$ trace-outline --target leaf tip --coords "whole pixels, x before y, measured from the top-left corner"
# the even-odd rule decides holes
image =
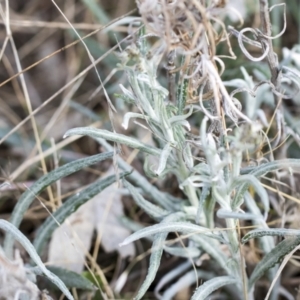
[[[64,139],[72,135],[71,130],[69,130],[63,135],[63,139]]]

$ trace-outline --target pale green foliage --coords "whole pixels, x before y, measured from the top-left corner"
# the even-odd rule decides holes
[[[66,132],[65,137],[73,135],[85,135],[94,139],[110,151],[114,149],[107,141],[141,151],[145,174],[163,183],[173,176],[182,192],[182,199],[161,191],[135,170],[128,174],[122,172],[119,178],[129,175],[122,182],[132,196],[135,203],[158,224],[145,227],[128,221],[127,225],[134,231],[120,246],[145,238],[152,241],[152,245],[148,272],[134,299],[143,299],[159,269],[163,252],[186,259],[187,263],[177,266],[162,278],[155,291],[157,296],[164,300],[170,299],[182,288],[201,282],[190,299],[205,299],[221,288],[236,299],[253,298],[255,284],[266,273],[271,281],[276,276],[274,267],[286,255],[300,243],[300,231],[281,228],[268,228],[267,221],[271,207],[270,194],[262,183],[263,177],[282,169],[291,171],[300,168],[300,159],[276,159],[272,149],[280,146],[287,136],[284,119],[292,125],[289,132],[299,145],[297,124],[280,107],[280,101],[291,97],[283,93],[281,86],[283,82],[293,83],[298,89],[299,59],[295,52],[285,51],[296,66],[282,66],[278,75],[279,66],[272,48],[272,37],[265,32],[248,28],[239,32],[232,27],[228,29],[237,39],[242,51],[253,63],[266,58],[269,63],[271,76],[254,69],[258,82],[241,66],[242,77],[224,81],[220,78],[227,66],[216,53],[216,33],[222,23],[223,6],[214,0],[209,7],[206,1],[160,1],[141,0],[137,2],[140,15],[139,32],[134,34],[132,41],[118,56],[121,61],[117,67],[126,74],[127,82],[119,85],[121,94],[115,95],[128,104],[128,110],[124,113],[122,125],[126,131],[141,126],[151,132],[155,146],[142,142],[135,137],[102,129],[87,127],[74,128]],[[13,235],[25,244],[33,259],[47,276],[53,280],[69,298],[68,292],[63,284],[44,267],[29,242],[22,237],[13,224],[18,227],[26,210],[40,191],[57,180],[93,163],[114,156],[110,152],[65,165],[43,177],[29,190],[23,194],[13,213],[5,244],[7,254],[12,255]],[[95,183],[67,201],[53,215],[60,223],[81,205],[114,181],[117,177],[113,176]],[[259,246],[264,255],[248,278],[245,270],[246,266],[240,250],[241,245],[254,238],[259,238]],[[49,217],[39,230],[34,245],[38,254],[56,226],[55,222]],[[268,137],[270,119],[261,108],[262,103],[275,110],[277,134],[272,142]],[[244,219],[259,227],[245,234],[241,241],[237,228]],[[190,267],[207,255],[210,259],[211,272],[206,272],[197,267],[195,271]],[[262,50],[262,56],[254,57],[244,48],[247,43]],[[122,171],[129,172],[132,168],[117,154],[116,161]],[[167,237],[172,231],[179,235],[182,243],[168,244]],[[242,34],[247,31],[252,32],[257,40],[251,40]],[[276,245],[273,236],[286,237]],[[244,92],[241,103],[234,95]],[[270,153],[260,154],[265,145]],[[276,300],[279,294],[274,291],[272,298]],[[180,277],[175,284],[169,285],[176,277]],[[235,88],[230,95],[226,87]],[[262,7],[268,1],[260,1]],[[220,66],[220,72],[216,66],[216,61]],[[104,17],[95,12],[99,19]],[[160,293],[164,286],[167,290]],[[167,73],[167,81],[163,72]]]
[[[120,85],[123,96],[133,110],[126,113],[123,119],[123,128],[130,129],[131,119],[140,119],[157,140],[157,155],[149,145],[148,151],[141,147],[142,151],[157,157],[157,165],[151,165],[147,156],[144,161],[145,175],[163,180],[173,173],[187,200],[181,206],[159,207],[153,204],[136,190],[131,184],[125,183],[138,206],[160,223],[138,230],[124,241],[122,246],[141,238],[150,238],[154,235],[148,274],[135,299],[141,299],[154,278],[161,256],[164,242],[169,231],[187,235],[190,242],[182,251],[175,247],[165,247],[165,251],[173,255],[184,257],[184,250],[189,260],[196,258],[196,248],[210,255],[223,271],[197,289],[192,299],[205,299],[221,287],[234,284],[237,292],[236,297],[253,297],[253,285],[263,274],[268,273],[271,281],[274,275],[274,271],[267,273],[271,268],[298,243],[298,239],[284,241],[271,251],[275,244],[270,236],[278,235],[283,236],[298,235],[296,231],[269,229],[266,223],[271,206],[268,192],[261,183],[262,177],[269,173],[283,169],[300,168],[299,160],[294,159],[274,160],[273,152],[268,157],[271,161],[245,166],[245,157],[253,155],[266,140],[263,127],[269,125],[265,113],[260,109],[263,103],[275,108],[272,102],[275,97],[282,96],[273,84],[262,75],[259,84],[255,82],[244,67],[240,68],[244,78],[223,82],[213,65],[211,57],[203,54],[199,60],[178,47],[176,51],[168,49],[165,43],[164,31],[176,27],[175,19],[170,12],[168,23],[164,24],[154,13],[164,9],[160,0],[157,7],[152,6],[146,1],[139,1],[138,5],[149,34],[158,37],[156,47],[147,46],[147,34],[143,28],[136,40],[123,51],[120,67],[127,73],[128,85]],[[253,231],[246,235],[243,242],[257,236],[261,237],[261,247],[266,256],[257,267],[249,279],[244,273],[245,263],[239,252],[240,243],[236,229],[238,220],[248,220],[264,229],[260,231]],[[217,93],[222,95],[222,107],[226,120],[233,130],[228,132],[221,122],[221,113],[204,103],[202,97],[209,88],[214,92],[210,99],[218,105]],[[159,74],[160,64],[168,64],[167,73],[174,63],[180,70],[175,77],[169,71],[168,90]],[[192,87],[197,93],[200,101],[194,105],[187,105]],[[191,121],[195,128],[195,120],[201,120],[198,134],[190,135]],[[244,96],[245,114],[241,112],[242,105],[234,96],[241,91]],[[215,228],[220,219],[225,219],[227,230],[222,231]],[[178,290],[172,287],[161,298],[168,299]],[[189,286],[194,282],[191,271],[185,274]],[[166,215],[173,216],[181,213],[180,220],[171,220]],[[229,95],[224,85],[237,88]],[[172,79],[178,87],[175,97],[172,88]],[[199,38],[203,53],[207,52],[204,41]],[[225,254],[220,250],[222,246],[228,247],[229,253]],[[262,48],[261,44],[255,41],[249,41],[255,46]],[[248,40],[238,33],[239,42]],[[176,33],[175,29],[169,36],[171,42]],[[137,149],[134,143],[129,145],[129,137],[125,144]],[[200,79],[200,85],[195,84],[197,74]],[[240,119],[246,120],[246,124],[238,125]],[[185,279],[176,282],[183,287]],[[210,129],[212,125],[219,126],[218,130]],[[186,59],[189,63],[188,67],[183,63]],[[178,1],[184,6],[186,1]],[[154,197],[154,201],[162,206]],[[188,27],[188,21],[183,25]],[[262,57],[267,56],[267,50]],[[196,276],[202,276],[200,271]],[[252,195],[248,192],[251,187]],[[271,146],[267,139],[267,146]],[[143,187],[135,182],[136,186]]]
[[[234,284],[236,283],[236,279],[232,277],[226,276],[221,276],[216,278],[215,278],[208,281],[201,285],[195,292],[192,298],[190,299],[195,300],[200,300],[205,299],[216,290],[225,285]]]
[[[11,235],[23,246],[37,266],[41,272],[58,287],[65,295],[69,300],[73,300],[74,299],[70,292],[68,290],[64,283],[61,280],[61,279],[47,269],[38,255],[34,247],[31,243],[14,225],[9,222],[4,220],[0,220],[0,228],[5,231]]]
[[[13,211],[10,222],[17,227],[20,225],[23,216],[30,205],[34,200],[37,195],[48,186],[61,178],[69,175],[86,167],[106,159],[113,157],[113,152],[108,153],[100,154],[85,158],[81,159],[67,164],[47,174],[42,177],[29,189],[23,193]],[[4,247],[5,251],[8,256],[12,257],[13,249],[13,240],[12,236],[8,233],[5,240]]]
[[[73,213],[82,205],[116,181],[116,176],[114,175],[103,179],[98,180],[79,193],[76,194],[65,201],[63,205],[56,210],[53,215],[49,216],[39,228],[36,234],[36,239],[32,242],[35,248],[39,254],[43,251],[43,247],[59,224],[62,224],[68,216],[69,216]],[[119,175],[120,179],[129,173],[123,173]]]
[[[60,179],[93,164],[113,157],[114,152],[108,152],[77,160],[64,165],[43,176],[33,184],[31,188],[24,192],[20,198],[13,212],[10,222],[4,220],[0,220],[0,228],[6,232],[6,237],[4,247],[7,256],[13,258],[13,244],[15,239],[25,248],[32,260],[36,265],[35,269],[30,268],[27,272],[29,273],[33,272],[38,275],[44,275],[56,285],[64,294],[69,299],[74,299],[63,281],[65,277],[68,287],[76,287],[84,289],[93,289],[93,285],[79,275],[71,273],[66,274],[67,271],[60,269],[54,269],[53,272],[46,268],[39,256],[37,252],[40,252],[43,245],[51,235],[57,225],[57,222],[61,222],[73,212],[81,205],[103,190],[103,189],[116,181],[116,176],[111,176],[94,183],[81,193],[72,197],[59,208],[54,215],[49,217],[41,227],[36,240],[33,244],[24,236],[18,228],[26,211],[37,195],[48,186]],[[129,173],[122,173],[119,178],[121,178]],[[0,251],[2,251],[1,246]]]

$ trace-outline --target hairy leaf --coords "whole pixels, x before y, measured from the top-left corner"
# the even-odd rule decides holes
[[[253,214],[251,213],[243,213],[235,212],[223,209],[219,209],[217,212],[217,216],[218,218],[222,218],[226,219],[228,218],[244,220],[253,220],[262,219],[262,216]]]
[[[64,294],[68,299],[72,300],[74,299],[73,297],[61,279],[47,269],[38,255],[35,249],[31,243],[27,238],[27,237],[22,234],[18,228],[9,222],[5,220],[0,220],[0,228],[5,231],[10,233],[25,249],[31,258],[36,264],[47,278],[53,282]]]
[[[269,203],[268,195],[266,191],[263,187],[258,179],[254,176],[250,174],[248,175],[242,175],[234,180],[233,184],[232,185],[232,189],[236,186],[244,183],[248,185],[252,185],[255,189],[260,199],[264,206],[265,212],[265,217],[268,212],[270,208]],[[245,191],[243,190],[239,190],[236,194],[234,201],[233,199],[232,208],[234,210],[241,205],[241,199],[243,199],[243,194],[240,193]]]
[[[192,247],[172,247],[164,246],[164,250],[168,253],[174,256],[188,258],[196,258],[200,257],[201,253],[201,252],[198,248]]]
[[[177,293],[186,288],[191,286],[193,284],[198,281],[198,276],[202,279],[209,279],[213,277],[213,274],[208,272],[202,271],[197,271],[196,273],[194,269],[190,271],[182,274],[177,281],[168,288],[167,289],[163,294],[161,298],[163,300],[173,300]]]
[[[269,253],[264,256],[262,260],[258,263],[253,271],[249,280],[249,289],[250,291],[252,287],[258,279],[262,277],[266,271],[273,267],[280,262],[283,257],[293,250],[296,246],[300,244],[300,236],[296,237],[287,238],[281,242],[273,249]]]
[[[201,226],[190,223],[184,222],[170,222],[168,223],[162,223],[147,227],[142,229],[137,232],[134,233],[124,240],[124,242],[119,246],[125,245],[142,238],[159,233],[179,232],[184,233],[204,234],[207,235],[214,235],[211,230]]]
[[[202,235],[193,235],[189,238],[192,240],[205,252],[215,260],[226,272],[230,273],[231,271],[227,264],[228,258],[220,248],[220,244],[206,236]]]
[[[164,245],[165,240],[167,237],[167,233],[163,232],[164,233],[159,233],[155,235],[153,244],[151,249],[151,253],[149,267],[148,272],[146,278],[143,283],[138,292],[138,293],[134,299],[138,300],[142,298],[150,286],[154,279],[158,270],[160,263]],[[166,217],[162,222],[163,223],[169,223],[169,222],[184,218],[184,214],[180,212],[179,212]]]
[[[246,243],[247,242],[251,239],[256,238],[267,236],[285,236],[300,237],[300,230],[293,229],[275,228],[269,229],[265,228],[267,229],[256,229],[249,232],[242,238],[242,243]]]
[[[155,294],[158,299],[162,298],[161,297],[159,294],[159,291],[166,285],[180,275],[186,272],[192,265],[190,260],[187,260],[187,261],[183,263],[178,266],[174,266],[169,272],[162,277],[158,283],[155,288]]]
[[[138,192],[135,187],[125,180],[123,181],[124,185],[129,191],[133,197],[137,205],[143,209],[147,214],[155,219],[160,219],[168,215],[170,213],[169,212],[159,207],[144,199],[144,197],[139,193]]]
[[[171,153],[172,149],[172,147],[170,143],[167,143],[162,152],[160,158],[159,162],[159,166],[156,172],[156,173],[158,176],[162,174],[166,167],[168,158]]]
[[[241,174],[248,174],[257,177],[263,176],[269,172],[275,171],[284,168],[300,168],[300,160],[298,159],[282,159],[284,160],[280,160],[269,162],[253,168],[246,168],[241,170]],[[243,195],[244,195],[249,187],[249,182],[243,182],[236,191],[236,196],[233,202],[233,207],[239,206],[237,205],[241,203]]]
[[[48,186],[60,179],[67,176],[88,166],[104,160],[113,157],[114,152],[108,152],[77,160],[64,165],[48,173],[43,176],[37,181],[27,190],[23,193],[16,205],[12,213],[10,221],[13,224],[17,227],[19,227],[24,214],[34,200],[36,196]],[[4,243],[4,247],[6,254],[12,256],[13,248],[13,237],[9,234],[7,234]]]
[[[299,169],[300,167],[300,160],[298,159],[284,159],[280,160],[272,161],[270,162],[261,164],[261,165],[254,167],[249,167],[241,169],[241,174],[251,174],[257,177],[263,176],[269,172],[270,172],[285,168],[295,168]]]
[[[192,300],[204,300],[216,290],[226,285],[234,284],[236,283],[236,279],[232,277],[228,276],[221,276],[209,280],[202,284],[201,286],[197,288],[191,299]]]
[[[80,275],[75,272],[62,268],[55,266],[47,266],[47,269],[60,278],[68,288],[74,288],[86,290],[94,290],[98,288],[90,281],[84,277]]]
[[[59,224],[63,223],[67,217],[68,217],[78,209],[82,205],[91,199],[102,191],[116,181],[116,175],[111,176],[98,180],[79,193],[74,195],[66,200],[61,207],[58,208],[53,214],[53,215],[48,217],[45,221],[39,228],[36,234],[36,238],[34,239],[33,244],[39,254],[42,252],[43,247],[52,234]],[[123,173],[118,176],[121,178],[129,174],[130,173]]]
[[[70,130],[68,130],[64,136],[64,138],[74,135],[80,135],[89,136],[96,139],[98,138],[102,138],[106,140],[122,144],[124,144],[132,148],[141,150],[142,151],[152,155],[159,156],[160,156],[161,152],[161,150],[143,143],[138,140],[131,137],[129,137],[125,135],[112,132],[106,130],[89,127],[77,127],[79,128],[74,128]]]
[[[142,114],[138,113],[135,113],[129,112],[127,113],[126,113],[123,119],[123,123],[122,124],[123,128],[127,130],[128,128],[129,122],[131,118],[139,118],[143,119],[148,120],[148,117]]]
[[[128,179],[134,182],[135,185],[139,187],[154,201],[162,207],[166,208],[169,211],[173,212],[176,210],[180,210],[181,203],[180,199],[174,197],[169,194],[161,192],[136,170],[132,170],[132,166],[131,166],[120,157],[118,155],[117,160],[120,167],[125,171],[132,172],[128,175]],[[102,139],[98,139],[96,140],[107,150],[112,152],[113,148],[106,140]]]
[[[199,200],[199,202],[197,210],[196,219],[196,223],[199,224],[202,212],[203,212],[203,208],[206,200],[210,192],[210,188],[209,185],[204,185],[206,186],[203,186]]]

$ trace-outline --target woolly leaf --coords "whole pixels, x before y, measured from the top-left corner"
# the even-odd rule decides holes
[[[282,237],[285,236],[300,237],[300,230],[290,229],[279,228],[275,228],[273,229],[256,229],[249,232],[242,238],[242,242],[243,244],[247,242],[251,239],[256,238],[267,236],[278,236]]]
[[[13,237],[15,239],[23,246],[31,258],[36,264],[46,277],[54,283],[64,294],[68,299],[72,300],[74,299],[73,297],[61,279],[47,269],[38,255],[35,249],[31,243],[27,238],[27,237],[22,234],[18,228],[9,222],[5,220],[0,220],[0,228],[5,231],[10,233]]]
[[[22,194],[13,211],[11,217],[10,222],[17,227],[19,227],[24,214],[34,200],[36,196],[48,186],[60,179],[69,175],[86,167],[109,158],[113,158],[114,152],[108,152],[77,160],[64,165],[48,173],[43,176],[37,181],[27,190]],[[12,256],[13,248],[13,244],[14,240],[10,234],[7,234],[6,238],[4,242],[4,247],[6,254]]]
[[[169,211],[180,210],[183,201],[180,199],[174,197],[169,194],[161,192],[136,170],[132,170],[132,166],[131,166],[120,157],[118,155],[117,160],[120,167],[125,171],[132,172],[127,176],[136,186],[141,188],[151,199],[162,207],[166,208]],[[96,140],[107,150],[112,152],[113,148],[106,140],[102,139],[98,139]]]
[[[206,272],[202,271],[197,271],[195,274],[195,270],[194,270],[189,271],[189,272],[181,274],[180,278],[166,290],[163,294],[161,298],[163,300],[173,300],[177,293],[181,291],[195,283],[198,279],[198,277],[202,277],[201,279],[204,277],[213,277],[213,274],[211,273]]]
[[[250,277],[249,282],[249,290],[250,290],[257,280],[263,276],[265,272],[272,268],[273,267],[280,262],[282,258],[293,250],[296,246],[300,244],[300,237],[298,236],[299,237],[294,237],[288,238],[279,243],[278,245],[267,254],[266,254],[263,258],[256,266]]]
[[[143,143],[135,139],[122,134],[114,133],[106,130],[93,128],[91,127],[77,127],[79,128],[74,128],[67,131],[63,138],[65,138],[69,136],[78,135],[89,136],[95,139],[100,138],[102,138],[106,140],[118,143],[127,145],[128,146],[135,149],[138,149],[149,154],[158,156],[161,154],[161,150]]]
[[[218,218],[222,218],[226,219],[229,218],[243,220],[256,220],[261,219],[263,218],[259,215],[257,215],[250,213],[240,213],[227,210],[223,209],[219,209],[217,212],[217,216]]]
[[[162,254],[165,240],[167,237],[167,233],[162,232],[164,233],[159,233],[155,235],[153,244],[152,244],[150,260],[148,272],[146,278],[143,283],[138,292],[138,293],[134,299],[137,300],[142,299],[142,298],[150,286],[153,281],[155,277],[159,267]],[[171,215],[165,218],[162,222],[162,224],[166,223],[167,224],[171,221],[175,221],[183,218],[184,214],[180,212]]]
[[[124,185],[129,191],[133,197],[136,204],[144,210],[147,214],[155,219],[160,219],[164,217],[169,214],[169,212],[159,207],[144,199],[144,197],[139,193],[138,192],[135,187],[125,180],[123,181]]]
[[[204,227],[190,223],[184,222],[170,222],[168,223],[162,223],[147,227],[140,230],[139,231],[134,233],[124,240],[124,242],[120,244],[120,246],[125,245],[142,238],[159,233],[179,232],[187,234],[187,233],[202,234],[210,235],[214,236],[214,235],[211,230],[208,229]]]
[[[138,113],[135,113],[130,112],[126,113],[123,119],[123,121],[122,125],[124,129],[128,129],[128,125],[131,118],[139,118],[143,119],[148,120],[148,117],[142,114]]]
[[[156,173],[158,176],[161,175],[164,170],[165,170],[168,158],[172,150],[172,147],[170,143],[168,143],[164,148],[161,154],[159,162],[159,166],[156,172]]]
[[[178,266],[174,266],[169,272],[162,277],[158,283],[155,288],[155,294],[158,299],[162,298],[161,297],[159,294],[159,291],[170,282],[180,275],[185,273],[190,267],[191,269],[191,261],[187,260],[187,261]]]
[[[148,289],[155,278],[157,272],[160,265],[161,257],[163,252],[163,248],[164,242],[167,237],[167,233],[161,233],[155,235],[153,244],[152,245],[151,253],[148,272],[146,278],[143,283],[138,292],[138,293],[134,299],[137,300],[142,299],[142,298]]]
[[[228,258],[225,255],[223,251],[221,251],[220,247],[220,243],[218,243],[212,240],[208,237],[203,235],[193,235],[189,238],[192,240],[205,252],[211,257],[225,270],[229,273],[231,269],[227,266],[227,262]]]
[[[259,196],[261,201],[264,206],[265,212],[265,217],[269,210],[269,202],[268,195],[266,191],[263,187],[260,182],[255,176],[251,175],[241,175],[241,176],[235,179],[232,185],[232,189],[236,186],[241,185],[239,184],[245,183],[248,185],[252,185],[256,191]],[[234,210],[238,207],[239,207],[241,203],[241,199],[243,198],[243,194],[240,194],[245,191],[243,190],[239,190],[236,194],[235,198],[232,204],[232,209]]]
[[[201,253],[201,252],[198,248],[192,247],[172,247],[164,246],[164,250],[168,253],[174,256],[188,258],[196,258],[200,257]]]
[[[36,238],[34,239],[33,244],[39,254],[41,254],[44,244],[45,244],[59,224],[63,223],[65,219],[78,209],[82,205],[91,199],[102,191],[116,181],[116,176],[114,175],[103,179],[98,180],[79,193],[74,195],[66,200],[61,207],[58,208],[53,214],[53,215],[48,217],[45,221],[39,228],[36,234]],[[121,178],[129,174],[130,173],[123,173],[118,176]]]
[[[236,283],[236,279],[232,277],[228,276],[220,276],[207,281],[199,287],[196,290],[191,299],[192,300],[201,300],[205,299],[210,295],[216,290],[226,285],[228,285]]]

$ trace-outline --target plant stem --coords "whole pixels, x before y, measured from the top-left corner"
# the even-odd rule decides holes
[[[199,202],[197,194],[195,188],[190,184],[184,187],[185,194],[188,196],[189,201],[193,207],[198,207]],[[181,154],[177,151],[177,156],[179,163],[180,169],[179,167],[181,179],[183,180],[183,181],[189,177],[189,174],[186,166],[182,158]]]

